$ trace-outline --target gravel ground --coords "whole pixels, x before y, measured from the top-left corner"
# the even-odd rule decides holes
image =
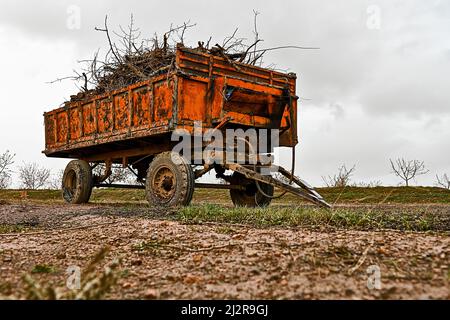
[[[423,233],[388,230],[373,231],[339,230],[320,231],[301,228],[272,228],[258,229],[251,226],[222,224],[185,225],[166,218],[161,218],[160,212],[127,208],[115,205],[97,205],[77,206],[3,202],[0,206],[0,256],[0,295],[23,297],[25,291],[22,276],[30,273],[40,284],[64,287],[67,268],[71,266],[85,267],[93,255],[107,245],[110,249],[107,262],[120,257],[119,281],[104,298],[124,299],[340,299],[450,299],[450,239],[447,233]],[[368,289],[369,267],[380,270],[381,289]],[[31,273],[38,265],[49,267],[49,273]],[[450,214],[450,206],[439,208],[440,214]]]

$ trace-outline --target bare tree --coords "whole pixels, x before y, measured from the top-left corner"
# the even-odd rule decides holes
[[[45,187],[47,183],[50,176],[50,170],[42,167],[35,163],[24,163],[19,169],[19,178],[21,182],[21,186],[25,189],[34,190],[39,189]]]
[[[14,164],[14,160],[15,154],[11,154],[9,150],[8,150],[2,154],[0,154],[0,189],[4,189],[8,187],[11,181],[11,173],[12,175],[11,165]]]
[[[345,164],[339,168],[339,169],[338,173],[332,176],[324,177],[322,177],[323,180],[327,187],[345,187],[349,185],[350,179],[351,177],[354,173],[356,169],[356,165],[355,165],[349,169],[348,170]]]
[[[62,186],[62,181],[64,173],[64,170],[62,169],[60,170],[59,170],[54,174],[51,177],[48,184],[50,189],[53,190],[60,190]]]
[[[441,177],[438,175],[436,175],[437,182],[436,183],[437,186],[440,187],[450,190],[450,179],[448,175],[447,174],[443,174]]]
[[[105,182],[108,184],[121,183],[129,183],[132,179],[133,178],[131,173],[129,169],[117,166],[113,166],[111,175],[107,178]],[[100,176],[102,176],[104,171],[105,171],[105,165],[103,164],[99,164],[101,165],[96,166],[93,171],[93,175]]]
[[[406,160],[403,158],[399,158],[395,160],[395,163],[391,158],[390,161],[391,167],[395,175],[402,179],[408,188],[410,181],[414,179],[418,176],[426,174],[430,171],[425,168],[424,161],[414,160]]]

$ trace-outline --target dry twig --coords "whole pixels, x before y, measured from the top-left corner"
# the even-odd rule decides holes
[[[99,59],[99,52],[95,53],[93,59],[79,61],[85,65],[81,71],[75,71],[73,76],[59,78],[50,83],[69,79],[79,83],[80,93],[71,97],[71,101],[82,101],[96,95],[116,90],[131,84],[142,81],[159,74],[168,74],[174,69],[176,49],[178,44],[184,45],[186,33],[190,28],[197,26],[189,21],[177,26],[171,25],[168,31],[163,34],[162,42],[156,33],[152,39],[141,40],[141,30],[135,27],[134,17],[131,15],[129,24],[126,29],[119,25],[120,32],[110,31],[108,24],[108,16],[105,16],[104,27],[95,27],[96,31],[105,33],[108,45],[108,49],[103,59]],[[295,48],[304,49],[304,47],[287,46],[257,50],[257,46],[261,41],[256,20],[260,12],[254,11],[254,29],[255,41],[249,45],[245,44],[246,39],[237,37],[238,28],[229,36],[225,38],[221,45],[217,44],[210,48],[211,36],[207,42],[198,41],[198,47],[191,49],[223,58],[238,71],[242,69],[237,63],[246,63],[251,65],[262,64],[262,58],[266,52],[286,48]]]

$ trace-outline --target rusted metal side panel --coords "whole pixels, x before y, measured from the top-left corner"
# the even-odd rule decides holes
[[[204,125],[208,125],[207,121],[208,105],[207,100],[208,80],[204,78],[190,79],[184,78],[180,78],[178,100],[178,120],[183,123],[194,121],[202,121]]]
[[[77,141],[81,136],[81,128],[80,115],[78,106],[73,106],[75,107],[70,107],[68,111],[69,121],[69,136],[70,142]]]
[[[172,119],[173,113],[172,107],[174,102],[173,95],[174,97],[174,81],[170,80],[168,81],[162,80],[153,84],[153,101],[154,105],[153,112],[154,125],[157,126],[167,124],[170,119]]]
[[[95,101],[92,101],[92,102],[82,105],[82,110],[83,128],[83,132],[84,136],[89,136],[95,133],[96,133],[96,105]]]
[[[113,96],[113,115],[114,119],[113,126],[113,131],[122,131],[128,129],[129,125],[129,97],[128,92],[122,92],[124,93],[117,94]]]
[[[55,126],[56,141],[54,140],[55,145],[56,144],[63,144],[67,143],[68,139],[69,130],[68,123],[68,113],[66,112],[59,112],[54,115],[52,115],[52,118],[56,117],[56,128]]]
[[[78,103],[70,103],[63,107],[45,114],[46,140],[46,154],[50,155],[55,152],[68,151],[78,149],[130,139],[140,138],[168,132],[173,113],[174,97],[174,86],[173,74],[169,79],[168,75],[159,77],[112,92],[107,95],[98,96],[82,104]],[[51,136],[50,131],[55,131]]]
[[[226,86],[227,81],[227,77],[219,77],[214,80],[214,87],[212,95],[211,104],[211,116],[213,120],[214,121],[218,122],[219,120],[223,118],[223,110],[224,96],[223,91]]]
[[[46,115],[45,114],[44,122],[45,128],[45,132],[46,148],[48,148],[48,147],[56,144],[56,121],[55,117],[56,118],[54,114],[48,116]]]
[[[131,103],[132,101],[132,121],[131,126],[138,129],[143,128],[150,125],[150,124],[153,119],[151,112],[152,90],[149,86],[146,85],[132,90]]]
[[[96,101],[97,115],[97,133],[100,135],[104,134],[108,132],[112,131],[113,126],[112,107],[112,101],[110,97],[106,98],[100,99]]]

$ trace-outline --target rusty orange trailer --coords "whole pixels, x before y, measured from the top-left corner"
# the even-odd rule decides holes
[[[279,146],[293,147],[298,143],[297,132],[297,113],[296,76],[236,62],[178,45],[174,66],[163,69],[147,80],[110,92],[79,101],[68,102],[62,107],[44,114],[45,124],[45,155],[51,157],[76,159],[67,165],[62,182],[64,200],[70,203],[83,203],[88,201],[93,187],[139,187],[143,186],[109,185],[104,183],[109,175],[113,164],[120,164],[131,169],[145,186],[148,200],[157,205],[188,205],[195,187],[213,187],[230,189],[233,202],[237,205],[255,206],[268,204],[273,195],[273,187],[281,188],[321,205],[327,206],[326,202],[307,184],[285,172],[298,187],[289,185],[266,175],[261,175],[255,167],[238,164],[210,165],[204,164],[202,169],[193,172],[193,165],[180,155],[177,164],[171,152],[176,143],[171,138],[173,132],[179,129],[195,134],[195,123],[201,123],[203,132],[209,129],[243,128],[280,129]],[[194,180],[213,169],[229,183],[224,185],[196,184]],[[105,165],[105,172],[100,176],[93,176],[92,168],[100,163]],[[232,176],[225,176],[226,169],[234,171]]]

